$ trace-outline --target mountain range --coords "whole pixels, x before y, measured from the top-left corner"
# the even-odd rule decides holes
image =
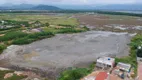
[[[125,11],[126,10],[130,11],[128,10],[132,11],[131,10],[133,11],[134,10],[138,11],[136,10],[142,10],[142,4],[111,4],[109,5],[56,5],[59,7],[63,9],[67,9],[78,10],[76,9],[81,10],[108,10],[119,11],[117,10],[122,11],[120,10],[124,11],[123,10]]]
[[[36,5],[28,4],[24,4],[14,5],[4,6],[7,4],[2,5],[0,6],[0,10],[62,10],[59,8],[54,6],[44,5],[40,4],[42,5]]]
[[[44,4],[39,5],[27,4],[22,4],[16,5],[8,4],[4,4],[0,6],[0,10],[7,10],[11,9],[16,10],[107,10],[120,11],[124,11],[122,10],[127,11],[134,11],[132,10],[138,11],[142,11],[142,4],[117,4],[103,5],[57,5],[59,4],[55,5],[49,5],[51,6],[47,5],[42,5]]]

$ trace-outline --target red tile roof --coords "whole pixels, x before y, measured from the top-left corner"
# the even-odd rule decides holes
[[[106,72],[101,72],[97,75],[95,80],[103,80],[107,79],[108,75]]]

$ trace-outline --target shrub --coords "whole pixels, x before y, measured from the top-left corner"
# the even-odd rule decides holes
[[[49,23],[45,23],[45,26],[49,27],[51,25]]]
[[[17,31],[15,32],[9,32],[4,35],[5,36],[0,37],[0,41],[9,41],[10,40],[19,38],[27,36],[27,34],[23,32]]]
[[[60,33],[74,33],[83,32],[85,30],[80,30],[82,29],[78,30],[74,28],[62,28],[62,29],[57,32]]]
[[[83,28],[88,31],[91,30],[86,26],[83,27]]]
[[[6,50],[6,46],[1,44],[0,47],[0,53],[2,53],[5,48]]]
[[[15,74],[11,77],[4,80],[20,80],[26,78],[26,76],[18,76]]]
[[[78,80],[83,77],[87,75],[89,72],[89,70],[85,68],[78,68],[71,70],[67,70],[63,72],[59,78],[59,80]]]
[[[28,36],[14,40],[12,43],[13,44],[21,45],[26,44],[32,43],[32,42],[40,39],[47,38],[54,36],[55,35],[51,32],[43,32],[39,33],[29,34]]]
[[[9,73],[13,73],[15,71],[0,71],[0,80],[4,80],[4,78],[5,74]]]
[[[32,39],[28,39],[28,37],[24,37],[24,38],[17,39],[12,42],[12,44],[15,44],[19,45],[28,44],[36,40]]]
[[[62,24],[58,24],[58,26],[70,27],[72,27],[72,28],[76,26],[70,25]]]
[[[92,63],[89,67],[90,68],[78,68],[72,69],[74,68],[70,69],[69,69],[61,73],[60,78],[59,76],[58,80],[80,80],[80,78],[82,78],[90,73],[94,70],[95,66],[96,63]]]

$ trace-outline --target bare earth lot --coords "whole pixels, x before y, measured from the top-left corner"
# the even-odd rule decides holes
[[[110,28],[124,30],[129,30],[127,31],[133,30],[142,30],[142,18],[138,17],[125,16],[113,15],[103,15],[99,14],[89,15],[85,14],[87,15],[76,15],[75,17],[77,18],[80,23],[81,24],[86,25],[91,28],[104,28],[104,30]],[[139,31],[135,31],[137,32]]]
[[[21,46],[11,46],[6,49],[1,56],[0,59],[6,58],[9,59],[11,65],[18,65],[22,67],[35,67],[40,69],[49,70],[53,70],[55,73],[59,68],[78,67],[86,67],[91,63],[95,61],[95,59],[101,56],[109,55],[112,54],[117,56],[118,57],[127,56],[129,53],[129,49],[127,44],[130,42],[130,38],[131,38],[130,34],[126,33],[118,33],[108,32],[94,31],[90,31],[88,32],[73,34],[59,34],[56,36],[52,38],[46,39],[40,41],[34,42],[32,44]]]

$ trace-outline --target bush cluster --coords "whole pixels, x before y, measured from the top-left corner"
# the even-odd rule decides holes
[[[36,40],[47,38],[54,36],[55,35],[51,32],[43,32],[39,33],[29,34],[29,35],[22,38],[19,38],[13,41],[12,44],[20,45],[32,43],[34,41],[38,41]]]
[[[70,69],[63,71],[58,79],[59,80],[79,80],[93,71],[95,67],[95,63],[92,63],[89,68],[76,68]]]
[[[78,29],[80,30],[73,28],[63,28],[59,30],[58,33],[74,33],[83,32],[85,30]]]
[[[29,34],[23,33],[25,32],[15,31],[11,31],[13,32],[9,32],[4,35],[5,36],[0,37],[0,41],[7,41],[19,38],[27,36]]]
[[[1,44],[0,47],[0,53],[2,53],[5,48],[6,50],[6,46]]]

